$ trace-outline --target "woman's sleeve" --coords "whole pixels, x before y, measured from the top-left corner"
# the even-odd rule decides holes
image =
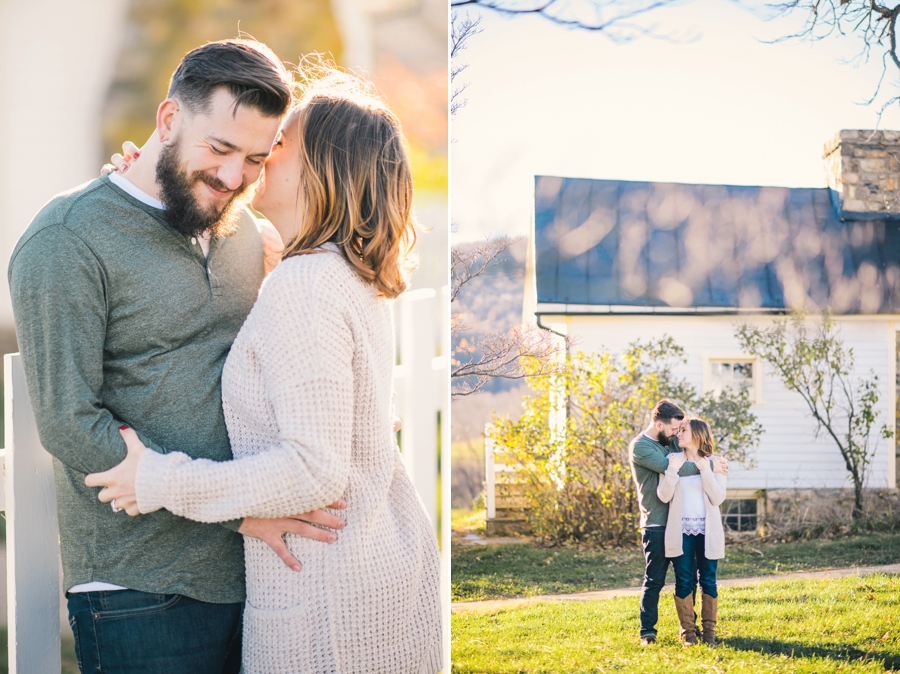
[[[726,487],[727,479],[725,475],[718,473],[714,473],[711,471],[706,471],[701,474],[701,479],[704,491],[713,506],[719,506],[726,499]]]
[[[657,491],[657,496],[662,502],[667,503],[671,501],[674,495],[675,488],[679,479],[678,471],[670,468],[660,475]]]
[[[314,265],[281,264],[264,287],[253,320],[265,326],[253,343],[268,401],[277,424],[277,444],[258,454],[224,462],[190,458],[180,453],[162,454],[146,451],[139,464],[136,486],[138,505],[142,513],[164,508],[178,515],[202,522],[218,522],[244,517],[272,518],[297,514],[327,506],[344,495],[349,476],[354,403],[353,358],[353,335],[347,321],[346,294],[339,281],[326,274],[311,279]],[[266,399],[257,401],[262,413],[267,403]]]

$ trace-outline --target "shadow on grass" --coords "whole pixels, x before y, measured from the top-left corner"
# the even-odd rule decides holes
[[[765,654],[787,655],[793,657],[821,658],[841,661],[870,662],[882,662],[886,671],[900,671],[900,654],[893,652],[889,652],[874,650],[865,651],[858,648],[832,644],[813,645],[794,642],[743,637],[729,637],[718,640],[724,645],[732,649],[757,652]]]

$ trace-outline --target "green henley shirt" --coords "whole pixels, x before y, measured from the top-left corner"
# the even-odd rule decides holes
[[[243,546],[237,523],[200,524],[163,510],[132,518],[97,500],[98,489],[84,486],[85,474],[110,469],[122,460],[127,452],[118,430],[123,423],[135,428],[146,445],[162,452],[181,451],[192,457],[224,461],[232,458],[221,402],[221,374],[228,351],[256,298],[263,278],[262,242],[253,216],[245,210],[235,235],[211,240],[208,260],[195,240],[168,227],[163,212],[138,201],[103,177],[52,199],[36,216],[12,252],[8,274],[19,346],[41,442],[53,454],[65,588],[97,580],[145,592],[181,594],[215,604],[244,600]]]

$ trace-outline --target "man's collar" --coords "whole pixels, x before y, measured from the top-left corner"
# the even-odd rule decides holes
[[[164,204],[144,191],[139,188],[118,172],[114,171],[109,174],[109,181],[139,201],[154,208],[161,210],[165,209]]]
[[[654,438],[649,435],[645,432],[642,432],[643,436],[655,443],[665,448],[665,444],[664,446],[657,438]]]

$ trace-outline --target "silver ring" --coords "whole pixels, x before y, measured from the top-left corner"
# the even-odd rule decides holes
[[[121,508],[117,507],[116,503],[116,499],[113,499],[110,504],[113,512],[116,513],[122,510]]]

